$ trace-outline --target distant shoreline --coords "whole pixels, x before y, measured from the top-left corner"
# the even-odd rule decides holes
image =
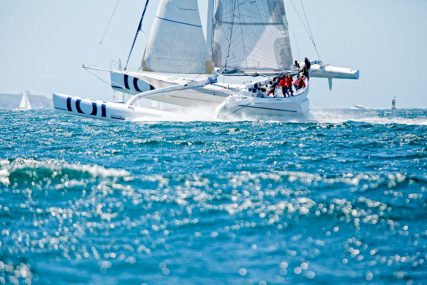
[[[22,94],[4,93],[0,93],[0,110],[12,110],[18,108],[21,98]],[[29,93],[28,96],[30,102],[33,109],[52,109],[52,100],[49,96],[37,94],[33,94]]]

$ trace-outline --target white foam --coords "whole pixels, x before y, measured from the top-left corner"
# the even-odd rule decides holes
[[[205,106],[199,106],[189,109],[178,109],[170,111],[164,111],[161,116],[155,116],[146,115],[138,117],[132,121],[139,122],[162,122],[166,121],[175,122],[184,122],[199,121],[212,122],[217,121],[216,116],[214,112],[211,107]]]
[[[9,176],[10,178],[9,165],[10,165],[9,161],[5,160],[0,160],[0,184],[9,185],[10,183]]]
[[[91,165],[71,164],[63,161],[55,160],[48,160],[40,161],[32,159],[17,159],[10,162],[7,160],[0,160],[0,183],[7,185],[9,184],[9,180],[10,174],[18,170],[27,168],[35,170],[40,169],[48,169],[55,175],[59,172],[66,170],[72,170],[83,173],[89,173],[92,177],[111,178],[129,178],[130,174],[128,171],[120,169],[113,169],[115,168],[108,169],[101,166],[95,165]]]
[[[351,121],[356,122],[361,122],[373,124],[391,124],[414,125],[420,125],[424,126],[427,125],[427,118],[407,118],[398,116],[398,114],[385,117],[380,115],[380,110],[349,110],[343,109],[329,110],[325,110],[319,109],[317,110],[312,110],[308,116],[308,120],[314,122],[325,123],[340,124]]]
[[[382,110],[371,109],[367,110],[335,109],[314,109],[305,117],[288,117],[280,122],[301,123],[323,123],[340,124],[351,121],[356,122],[363,122],[373,124],[391,124],[416,125],[427,126],[427,118],[408,118],[399,116],[399,113],[383,115],[381,114]],[[163,114],[155,116],[146,115],[139,117],[134,120],[136,122],[190,122],[194,121],[213,122],[247,121],[258,121],[258,120],[248,117],[237,119],[229,118],[226,120],[221,120],[217,118],[216,111],[208,106],[200,106],[189,109],[179,109],[167,112],[163,112]],[[274,123],[278,121],[271,120],[270,122]]]

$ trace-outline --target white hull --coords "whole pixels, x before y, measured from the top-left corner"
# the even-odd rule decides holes
[[[309,88],[306,88],[305,90],[296,96],[288,97],[271,97],[263,98],[241,95],[230,96],[217,110],[217,117],[224,120],[237,119],[260,120],[286,120],[305,116],[309,110],[309,100],[308,98]]]
[[[187,84],[181,85],[165,80],[165,76],[157,75],[159,78],[148,80],[129,76],[127,79],[140,85],[142,81],[148,90],[134,96],[125,104],[92,100],[58,94],[53,95],[54,108],[74,115],[99,119],[122,121],[128,120],[149,121],[167,118],[172,119],[175,114],[170,112],[133,106],[139,99],[144,98],[183,107],[189,111],[201,106],[213,114],[215,113],[217,118],[223,120],[241,119],[248,120],[286,120],[303,116],[309,111],[309,102],[308,98],[309,88],[303,89],[291,97],[277,97],[257,98],[247,91],[247,85],[241,84],[255,81],[258,77],[249,77],[239,84],[224,81],[205,85],[204,80],[200,83],[193,81]],[[167,87],[159,88],[160,82]]]
[[[187,84],[196,80],[208,80],[209,75],[201,74],[165,74],[150,72],[133,73],[111,72],[112,88],[117,91],[124,92],[132,95],[157,89]],[[245,85],[220,82],[214,84],[210,84],[202,87],[191,89],[170,91],[153,95],[149,99],[164,103],[185,107],[208,106],[214,108],[223,103],[226,98],[233,93],[245,87]],[[253,78],[255,81],[257,78]]]
[[[179,106],[184,107],[189,107],[206,106],[214,108],[221,104],[226,99],[229,94],[227,94],[222,90],[215,91],[207,87],[196,88],[188,90],[174,91],[162,94],[155,95],[150,97],[150,100],[154,100],[160,102]]]
[[[164,117],[168,112],[145,108],[130,106],[120,103],[107,102],[96,100],[86,99],[60,94],[53,94],[53,99],[54,109],[60,111],[70,114],[85,117],[105,120],[122,121],[131,121],[137,119],[142,120],[146,117],[151,120]]]

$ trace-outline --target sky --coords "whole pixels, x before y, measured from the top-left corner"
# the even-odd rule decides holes
[[[126,60],[146,0],[121,0],[117,10],[104,37],[102,37],[118,0],[0,0],[0,93],[19,93],[22,86],[33,93],[50,94],[56,92],[89,98],[111,100],[112,92],[109,86],[81,68],[82,64],[93,65],[109,69],[113,61]],[[320,55],[320,59],[329,64],[360,69],[360,81],[336,80],[331,93],[326,79],[312,79],[310,96],[312,108],[337,107],[349,107],[358,104],[374,108],[389,108],[393,97],[397,96],[398,108],[427,108],[427,95],[424,70],[427,66],[427,0],[302,0],[307,14]],[[294,59],[303,59],[306,55],[311,59],[318,59],[298,16],[303,16],[299,0],[285,1],[291,35]],[[128,70],[138,70],[156,8],[156,1],[151,1],[143,27],[144,33],[139,39]],[[199,0],[200,11],[206,11],[206,0]],[[201,18],[205,23],[206,13],[202,12]]]

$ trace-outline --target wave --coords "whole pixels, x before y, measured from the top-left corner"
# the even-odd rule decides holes
[[[381,188],[392,189],[400,185],[417,184],[427,184],[427,175],[412,176],[404,173],[366,173],[362,174],[354,173],[344,173],[332,175],[293,171],[275,171],[268,173],[248,172],[244,172],[216,174],[211,179],[226,182],[221,186],[234,189],[239,188],[255,187],[262,188],[262,184],[269,183],[281,188],[285,184],[294,188],[300,185],[307,189],[314,188],[327,188],[333,186],[345,186],[357,191]],[[56,183],[61,184],[81,181],[85,182],[96,180],[122,181],[124,185],[129,182],[151,181],[151,175],[144,175],[135,177],[129,172],[123,169],[107,168],[97,165],[88,165],[77,163],[70,163],[59,160],[41,160],[18,158],[19,159],[0,160],[0,185],[8,186],[16,184],[35,183],[39,185],[48,182],[52,184]],[[190,174],[175,174],[173,175],[159,175],[164,179],[179,184],[190,185],[194,179],[204,181],[203,187],[215,188],[207,177]],[[159,183],[155,189],[162,190],[163,183]],[[142,144],[151,143],[157,144],[157,141],[143,141]],[[153,176],[158,180],[157,174]]]
[[[34,182],[48,182],[57,181],[63,183],[74,180],[82,180],[104,178],[130,180],[130,173],[124,170],[118,169],[108,169],[101,166],[93,165],[71,164],[63,161],[55,160],[40,160],[18,158],[13,160],[0,160],[0,185],[22,184],[27,183],[34,184]]]
[[[301,171],[273,171],[268,173],[243,171],[201,175],[191,174],[157,174],[133,176],[126,170],[118,169],[109,169],[96,165],[73,164],[57,160],[15,159],[17,160],[0,160],[0,186],[13,189],[70,190],[76,191],[93,190],[100,197],[90,202],[84,198],[81,202],[91,208],[100,201],[127,199],[131,196],[134,203],[149,205],[155,203],[180,206],[189,205],[193,208],[202,211],[224,212],[230,215],[245,213],[251,216],[253,212],[262,215],[270,210],[279,213],[278,218],[283,214],[303,216],[322,210],[322,203],[340,204],[340,199],[345,199],[345,208],[350,208],[368,198],[375,202],[381,201],[383,193],[396,193],[410,197],[413,187],[425,187],[427,183],[427,176],[423,174],[415,176],[397,172],[381,173],[344,173],[332,175],[312,173]],[[102,217],[117,210],[112,206],[112,210]],[[419,195],[417,201],[424,196]]]

